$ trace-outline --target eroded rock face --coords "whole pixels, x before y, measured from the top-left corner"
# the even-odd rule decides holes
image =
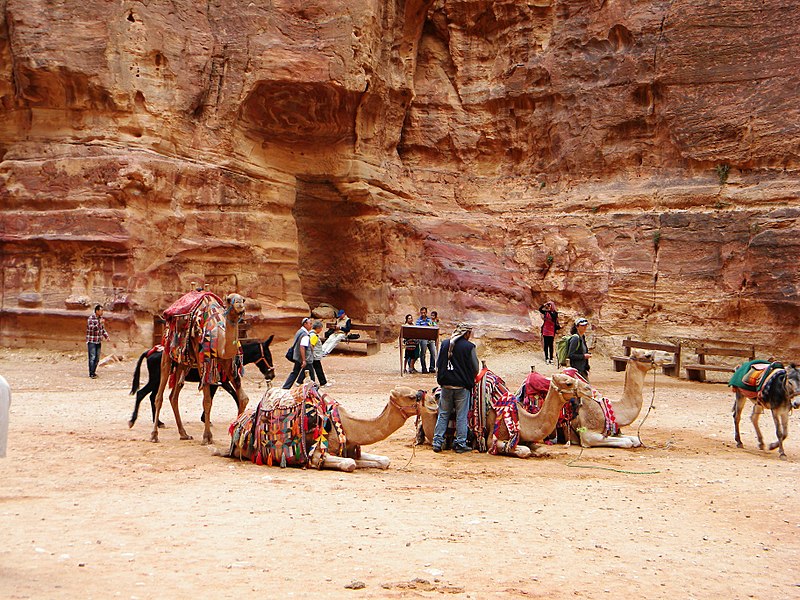
[[[539,337],[538,305],[553,298],[564,316],[589,315],[599,349],[616,349],[622,336],[669,341],[711,338],[758,344],[760,354],[797,357],[800,320],[798,252],[800,121],[799,7],[776,0],[714,4],[693,0],[633,3],[569,1],[253,2],[59,2],[0,0],[0,248],[2,252],[2,344],[81,344],[89,304],[102,301],[115,339],[138,348],[151,342],[153,317],[196,281],[222,294],[235,290],[251,299],[252,335],[289,334],[299,316],[323,302],[345,307],[354,319],[395,323],[422,304],[438,310],[446,327],[460,320],[473,321],[479,335],[530,341]]]

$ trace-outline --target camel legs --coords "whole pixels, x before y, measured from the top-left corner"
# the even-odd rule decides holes
[[[635,436],[628,436],[624,435],[614,436],[605,436],[599,432],[587,430],[579,431],[581,447],[603,447],[622,448],[627,449],[642,446],[641,442],[639,438]]]
[[[357,466],[355,460],[350,458],[344,458],[327,454],[324,459],[323,464],[323,468],[342,471],[345,472],[353,472]]]
[[[533,453],[530,448],[530,447],[519,444],[512,449],[508,449],[508,440],[497,440],[498,454],[503,455],[512,456],[520,458],[529,458]]]
[[[362,451],[360,459],[355,459],[356,468],[372,468],[387,469],[390,464],[390,459],[385,456],[373,454],[369,454]]]
[[[178,365],[176,369],[176,383],[170,395],[170,401],[181,440],[189,440],[193,439],[192,436],[188,435],[182,423],[179,410],[179,395],[185,381],[185,376],[188,368],[181,365]]]

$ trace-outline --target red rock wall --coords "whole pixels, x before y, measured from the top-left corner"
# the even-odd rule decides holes
[[[659,340],[714,338],[757,343],[761,355],[797,356],[800,316],[798,255],[800,126],[799,7],[775,0],[618,2],[596,0],[349,2],[129,2],[0,0],[0,244],[3,272],[0,306],[2,345],[81,343],[88,304],[104,302],[114,337],[137,348],[150,342],[153,317],[196,280],[223,294],[235,289],[249,298],[255,334],[288,333],[298,316],[322,301],[345,307],[354,318],[397,323],[423,303],[438,310],[446,322],[473,320],[483,336],[533,341],[539,332],[538,304],[552,297],[565,315],[589,315],[599,348],[614,349],[624,334]]]

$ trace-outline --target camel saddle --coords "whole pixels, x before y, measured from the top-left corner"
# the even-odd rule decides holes
[[[346,447],[346,441],[338,414],[338,404],[319,392],[315,383],[309,382],[293,390],[278,388],[268,389],[255,410],[243,413],[229,428],[231,439],[231,455],[236,447],[241,457],[243,449],[247,449],[254,464],[307,467],[311,465],[321,469],[324,456],[328,449],[328,436],[333,428],[338,436],[340,450]],[[307,437],[310,433],[313,443],[307,448]]]
[[[513,450],[519,442],[519,416],[517,406],[517,398],[508,389],[503,379],[485,367],[478,374],[475,381],[472,406],[469,415],[469,426],[476,438],[477,448],[480,452],[499,453],[497,436],[501,422],[505,424],[509,434],[509,439],[505,446],[506,450]],[[487,448],[486,439],[487,433],[486,416],[490,407],[497,413],[491,446]]]
[[[199,386],[223,383],[243,375],[243,366],[241,345],[231,370],[221,368],[218,359],[222,334],[226,327],[226,311],[223,301],[213,293],[204,291],[193,291],[184,295],[163,313],[166,323],[162,340],[162,344],[174,362],[197,368],[201,374]],[[174,376],[170,376],[170,386],[174,387]],[[195,344],[196,352],[192,351],[192,344]]]
[[[755,359],[744,363],[738,367],[728,382],[729,386],[738,388],[743,395],[751,399],[760,399],[762,391],[775,374],[784,368],[780,362],[772,362],[761,359]]]

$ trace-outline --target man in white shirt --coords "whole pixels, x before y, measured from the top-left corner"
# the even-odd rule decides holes
[[[307,317],[302,320],[300,329],[295,334],[292,347],[292,359],[294,367],[283,386],[283,389],[291,389],[301,372],[311,369],[313,358],[310,342],[310,332],[312,328],[312,322],[311,318]]]

